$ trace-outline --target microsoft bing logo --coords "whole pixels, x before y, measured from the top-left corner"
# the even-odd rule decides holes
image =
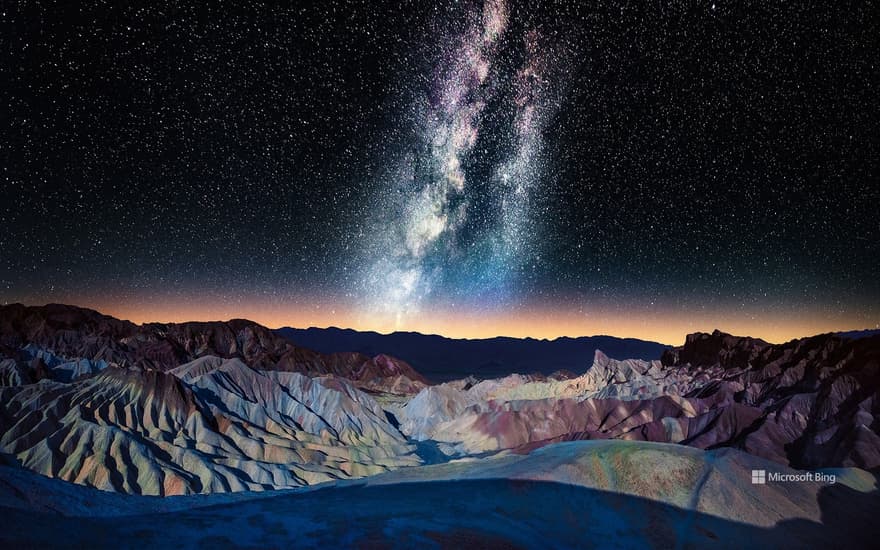
[[[768,481],[773,482],[817,482],[831,484],[836,484],[836,476],[835,474],[818,471],[818,472],[809,471],[805,472],[783,473],[770,471],[769,475],[766,470],[751,470],[751,480],[752,484],[761,485],[765,485]]]

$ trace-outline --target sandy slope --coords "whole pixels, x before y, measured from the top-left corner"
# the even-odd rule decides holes
[[[0,508],[9,525],[0,534],[3,544],[118,546],[290,546],[302,547],[375,545],[459,547],[464,544],[534,547],[739,547],[746,541],[753,547],[807,547],[830,544],[865,548],[879,533],[872,516],[880,502],[874,477],[857,469],[838,471],[838,484],[804,483],[750,485],[750,469],[759,468],[785,473],[791,470],[734,450],[706,452],[681,446],[634,442],[610,441],[565,443],[547,446],[525,456],[513,455],[400,470],[360,480],[335,482],[315,487],[276,493],[195,496],[160,499],[104,493],[43,478],[18,469],[0,468]]]

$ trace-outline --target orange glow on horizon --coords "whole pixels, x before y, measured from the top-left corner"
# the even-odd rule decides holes
[[[289,326],[300,328],[331,326],[384,333],[407,331],[441,335],[453,338],[488,338],[497,336],[547,338],[605,335],[655,341],[670,345],[682,345],[687,334],[695,332],[710,332],[716,328],[735,335],[758,337],[776,343],[821,333],[869,328],[876,324],[856,315],[820,315],[813,312],[764,313],[760,315],[739,311],[729,313],[667,309],[594,309],[588,313],[566,306],[525,307],[504,311],[483,311],[427,309],[398,323],[359,311],[356,307],[269,299],[223,300],[172,299],[167,297],[149,300],[97,298],[83,301],[65,301],[140,324],[154,322],[213,321],[246,318],[271,328]]]

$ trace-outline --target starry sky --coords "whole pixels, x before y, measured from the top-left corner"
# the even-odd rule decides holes
[[[290,3],[104,2],[77,3],[9,2],[0,7],[0,160],[0,302],[74,303],[140,322],[247,317],[271,326],[338,326],[385,331],[416,330],[460,337],[613,334],[680,344],[688,331],[719,329],[780,341],[824,331],[880,327],[880,101],[880,15],[870,3],[686,2],[439,1]]]

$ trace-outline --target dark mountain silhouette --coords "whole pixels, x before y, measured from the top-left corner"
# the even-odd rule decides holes
[[[868,338],[873,336],[880,335],[880,329],[865,329],[863,330],[857,330],[841,332],[836,333],[839,337],[850,339],[855,339]]]
[[[334,375],[349,379],[366,388],[414,393],[429,381],[401,360],[380,353],[371,356],[355,353],[323,354],[292,343],[265,326],[245,319],[175,323],[148,323],[141,325],[109,316],[90,309],[61,304],[34,306],[11,304],[0,308],[0,380],[15,379],[23,384],[47,378],[69,382],[72,362],[87,362],[92,366],[80,368],[89,375],[109,365],[146,370],[167,371],[198,358],[212,356],[226,359],[237,358],[255,369],[297,372],[310,376]]]
[[[539,373],[549,376],[557,371],[583,372],[591,365],[596,349],[615,359],[658,359],[668,346],[655,342],[609,336],[563,337],[552,340],[541,339],[500,337],[485,339],[455,339],[412,332],[399,332],[384,334],[331,327],[326,329],[316,328],[300,329],[285,327],[275,331],[294,343],[325,353],[351,351],[373,356],[384,352],[404,360],[425,376],[436,383],[473,376],[484,379],[504,376],[513,373]]]

